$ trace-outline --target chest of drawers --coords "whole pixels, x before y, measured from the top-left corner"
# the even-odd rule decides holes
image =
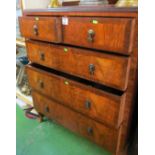
[[[132,108],[134,103],[137,90],[137,61],[138,57],[137,46],[137,8],[121,8],[98,6],[100,7],[66,7],[41,10],[25,10],[23,16],[19,18],[20,28],[21,33],[26,39],[26,45],[29,59],[31,63],[27,67],[27,72],[30,86],[32,87],[32,94],[35,107],[40,114],[56,121],[60,124],[74,132],[87,138],[112,152],[113,154],[120,155],[125,148],[127,143],[128,133],[130,126],[130,122],[132,115]]]

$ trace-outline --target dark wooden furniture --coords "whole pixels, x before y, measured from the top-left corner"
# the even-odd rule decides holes
[[[108,0],[109,2],[109,4],[114,4],[119,0]]]
[[[137,48],[137,8],[116,8],[112,6],[106,7],[102,6],[96,7],[80,7],[67,7],[39,10],[25,10],[23,17],[19,17],[20,29],[22,34],[26,39],[26,45],[28,53],[28,57],[31,62],[27,67],[27,73],[29,78],[29,82],[32,88],[32,94],[35,107],[41,115],[45,115],[49,118],[53,119],[67,128],[91,140],[112,152],[113,154],[120,155],[125,149],[127,142],[129,128],[132,115],[133,104],[136,96],[137,88],[137,61],[138,57]]]
[[[62,6],[72,6],[79,5],[80,0],[79,2],[79,0],[73,1],[75,0],[71,1],[72,0],[68,1],[64,1],[62,2]]]

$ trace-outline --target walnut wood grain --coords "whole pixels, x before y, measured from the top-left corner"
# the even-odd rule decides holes
[[[114,55],[110,55],[89,50],[85,50],[77,48],[71,48],[71,47],[55,45],[43,43],[32,41],[27,41],[26,43],[27,47],[28,57],[31,62],[37,63],[42,65],[48,67],[58,70],[84,78],[89,79],[87,80],[95,81],[102,84],[121,90],[126,90],[127,87],[128,77],[130,66],[130,58],[126,57],[118,56]],[[95,68],[94,74],[90,74],[89,68],[91,64],[93,64]],[[42,59],[41,54],[45,55],[44,56],[44,59]]]
[[[120,124],[122,123],[122,119],[119,114],[120,114],[123,109],[124,105],[125,94],[121,96],[111,94],[94,88],[89,86],[84,85],[78,82],[58,76],[30,66],[27,66],[27,69],[28,79],[32,89],[36,90],[45,95],[77,111],[89,116],[90,117],[96,120],[106,124],[112,127],[119,128]],[[43,87],[40,86],[40,80],[43,84]],[[90,106],[86,104],[89,104],[89,103],[86,102],[90,102],[90,104]]]
[[[134,43],[130,39],[131,35],[131,31],[132,19],[128,18],[97,18],[93,17],[89,18],[83,17],[68,17],[68,25],[64,25],[62,26],[63,30],[63,42],[68,44],[75,45],[83,47],[91,48],[108,51],[112,51],[117,53],[130,54],[132,51],[132,49],[129,49],[129,45]],[[93,30],[94,32],[94,36],[91,41],[88,40],[89,30]],[[92,23],[94,20],[98,22],[97,24]]]
[[[118,136],[118,130],[116,130],[108,128],[102,124],[99,123],[82,115],[79,113],[77,113],[56,102],[45,97],[34,91],[32,93],[35,107],[39,112],[56,121],[60,124],[74,132],[75,132],[91,140],[96,143],[113,152],[115,152],[116,148],[116,143]]]
[[[128,136],[132,115],[132,111],[137,91],[138,47],[138,36],[137,25],[138,11],[136,7],[129,8],[109,6],[100,6],[80,7],[69,7],[46,9],[25,10],[23,17],[28,19],[36,17],[52,19],[56,19],[58,28],[49,30],[53,32],[48,34],[44,24],[42,27],[43,38],[36,38],[27,30],[31,30],[32,26],[24,22],[21,29],[27,29],[25,33],[28,33],[27,39],[34,39],[44,41],[62,43],[56,46],[49,44],[46,47],[47,52],[42,50],[41,56],[42,60],[39,60],[37,49],[45,49],[44,44],[38,42],[39,45],[35,44],[35,48],[29,47],[35,53],[28,53],[30,59],[39,64],[72,74],[87,79],[92,80],[88,75],[85,66],[82,67],[81,72],[76,68],[78,63],[88,65],[92,61],[96,64],[97,68],[100,68],[100,72],[95,76],[94,81],[116,88],[124,91],[123,96],[105,92],[74,81],[55,76],[40,69],[36,71],[29,66],[29,79],[31,84],[35,91],[39,92],[43,95],[37,95],[35,105],[37,109],[46,110],[41,112],[50,118],[56,119],[59,123],[72,130],[90,139],[100,145],[110,150],[116,155],[122,155],[128,141]],[[85,42],[87,37],[86,33],[89,28],[94,28],[95,33],[98,41],[90,44],[97,44],[95,45],[89,45]],[[63,47],[62,45],[63,41],[67,44],[74,45],[81,47],[76,50],[76,47],[71,48],[65,45],[63,46],[68,48],[69,53],[62,53],[61,51]],[[90,98],[93,104],[91,109],[84,110],[84,101],[89,98]],[[88,24],[89,19],[102,19],[101,24],[91,27],[90,23]],[[91,127],[94,126],[96,132],[94,136],[88,136],[85,128]],[[69,27],[61,25],[62,17],[68,17],[70,26]],[[116,80],[116,75],[115,71],[110,69],[117,66],[117,72],[124,73]],[[44,40],[45,36],[50,34],[57,38],[50,40]],[[46,108],[46,102],[49,106],[56,105],[62,106],[57,108],[54,106],[56,113],[54,114],[53,108]],[[100,53],[93,50],[80,49],[85,46],[90,49],[100,49]],[[71,64],[73,69],[66,64],[66,55],[68,54],[68,63]],[[110,81],[106,81],[111,73],[114,77]],[[124,68],[121,66],[119,70],[116,62],[119,62],[120,66],[124,64]],[[98,74],[102,72],[102,71],[105,72],[104,77]],[[101,138],[103,133],[105,133],[105,140]],[[114,52],[119,54],[121,56],[114,56]],[[37,82],[39,76],[42,81]],[[95,34],[93,37],[93,41],[95,41]],[[115,87],[114,82],[115,83],[119,84]],[[88,133],[92,133],[90,128]],[[47,58],[53,58],[52,61]],[[113,66],[110,63],[115,62]],[[57,35],[53,35],[56,31]],[[119,127],[117,131],[115,127]],[[114,43],[117,38],[117,43]],[[122,80],[122,83],[117,82]],[[89,58],[86,57],[90,54]],[[104,68],[100,66],[106,66]],[[128,63],[129,67],[126,66]],[[124,59],[124,54],[126,58]]]
[[[136,17],[134,20],[135,24],[132,29],[133,29],[134,33],[134,41],[133,54],[131,56],[131,67],[129,76],[128,87],[126,91],[125,106],[123,111],[122,116],[124,120],[124,122],[121,127],[119,136],[118,141],[117,149],[116,153],[119,155],[120,151],[120,150],[124,150],[121,148],[126,148],[124,147],[128,144],[129,134],[131,122],[133,111],[134,104],[139,104],[134,102],[136,102],[136,96],[138,92],[138,87],[137,89],[138,81],[138,20]]]
[[[24,37],[33,39],[46,41],[60,43],[62,39],[61,30],[61,18],[55,17],[50,17],[52,18],[46,17],[19,17],[19,22],[21,34]]]

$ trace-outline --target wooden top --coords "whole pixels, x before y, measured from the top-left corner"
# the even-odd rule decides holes
[[[50,15],[50,16],[54,15],[61,16],[80,16],[78,15],[87,16],[108,16],[106,15],[111,16],[119,16],[137,16],[138,8],[136,7],[117,7],[113,5],[102,5],[100,6],[74,6],[60,7],[56,8],[38,9],[30,9],[24,10],[24,15],[27,16],[37,15],[40,16],[46,15],[46,16]],[[113,14],[115,13],[115,15]]]

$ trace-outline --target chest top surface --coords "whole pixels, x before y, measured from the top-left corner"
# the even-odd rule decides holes
[[[56,8],[38,9],[30,9],[24,10],[24,16],[36,16],[34,15],[42,16],[46,15],[47,16],[95,16],[99,17],[106,16],[112,16],[129,17],[137,17],[138,9],[137,7],[116,7],[112,5],[104,6],[100,5],[102,6],[74,6],[60,7]]]

